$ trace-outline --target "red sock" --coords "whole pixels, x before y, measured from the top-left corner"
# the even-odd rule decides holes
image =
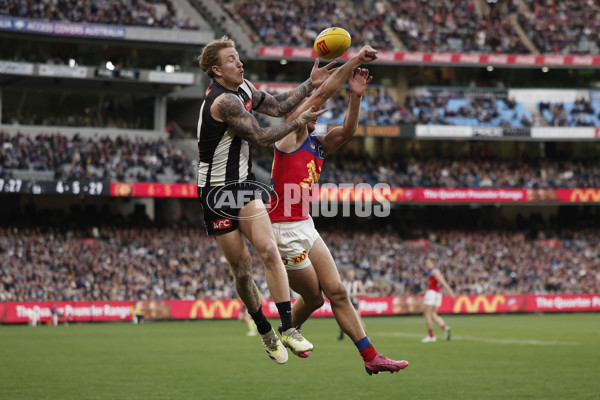
[[[369,346],[362,350],[360,353],[362,357],[365,362],[369,362],[373,360],[377,355],[377,352],[373,345],[369,345]]]
[[[443,331],[446,331],[446,327],[447,329],[446,325],[443,325],[442,327]]]
[[[432,329],[430,329],[429,328],[428,333],[430,337],[434,337],[434,334]]]

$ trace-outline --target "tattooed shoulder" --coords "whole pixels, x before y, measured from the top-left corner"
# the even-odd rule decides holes
[[[236,95],[228,93],[222,95],[215,101],[217,108],[218,115],[221,119],[226,121],[239,117],[245,113],[245,109],[240,99]]]

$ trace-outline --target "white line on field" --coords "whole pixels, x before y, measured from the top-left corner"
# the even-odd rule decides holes
[[[534,345],[541,346],[554,346],[558,345],[563,346],[577,346],[581,344],[577,342],[545,341],[539,340],[517,339],[490,338],[466,336],[460,336],[452,335],[452,340],[467,341],[474,341],[487,343],[502,344]],[[379,332],[375,335],[384,336],[393,336],[415,338],[421,339],[423,335],[399,332],[395,332],[391,333],[387,332]],[[437,340],[444,340],[442,337]]]

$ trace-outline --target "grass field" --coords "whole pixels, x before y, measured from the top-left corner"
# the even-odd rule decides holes
[[[292,356],[286,365],[276,365],[266,356],[258,338],[245,336],[246,327],[238,321],[207,321],[130,324],[88,324],[54,327],[0,326],[0,399],[259,399],[526,399],[600,399],[600,314],[583,314],[488,316],[446,316],[447,322],[452,326],[453,340],[427,344],[419,343],[425,332],[423,319],[419,317],[365,318],[370,338],[379,351],[391,357],[410,360],[410,367],[397,374],[367,375],[360,357],[350,340],[335,341],[338,331],[334,319],[314,319],[304,326],[303,332],[317,347],[308,360]]]

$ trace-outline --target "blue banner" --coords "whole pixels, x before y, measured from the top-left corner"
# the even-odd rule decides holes
[[[125,39],[126,27],[112,25],[72,23],[68,22],[51,21],[27,19],[4,17],[0,17],[0,30],[40,34],[64,36],[72,36],[98,38]]]

